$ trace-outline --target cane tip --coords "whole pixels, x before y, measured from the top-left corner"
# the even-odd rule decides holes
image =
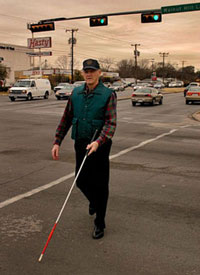
[[[38,262],[41,262],[43,255],[44,254],[41,254],[38,260]]]

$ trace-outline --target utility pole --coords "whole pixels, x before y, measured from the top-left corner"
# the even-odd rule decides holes
[[[163,63],[162,61],[163,67],[163,85],[164,83],[164,70],[165,62],[165,58],[168,57],[169,53],[164,53],[166,52],[160,53],[162,52],[159,53],[162,58],[163,58]]]
[[[66,29],[66,32],[71,32],[72,36],[68,41],[69,44],[71,44],[71,83],[75,82],[74,81],[73,67],[74,65],[74,44],[76,44],[76,39],[74,37],[74,32],[76,32],[79,30],[77,29]]]
[[[135,47],[134,53],[135,61],[135,79],[136,81],[135,81],[137,85],[137,57],[141,54],[140,53],[137,49],[138,46],[140,46],[140,44],[132,44],[130,45]]]
[[[152,58],[150,61],[152,64],[152,74],[154,70],[154,61],[156,61]]]
[[[183,60],[182,63],[182,70],[183,72],[184,64],[185,62],[187,62]]]
[[[184,77],[184,69],[183,71],[184,67],[184,63],[187,62],[183,60],[182,63],[182,81]]]

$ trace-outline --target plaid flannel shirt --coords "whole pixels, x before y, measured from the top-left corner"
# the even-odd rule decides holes
[[[101,145],[113,137],[116,127],[116,112],[117,98],[115,92],[113,92],[107,104],[105,114],[105,122],[103,127],[98,138],[94,141],[98,142],[99,146]],[[61,145],[62,142],[65,136],[72,125],[73,113],[73,107],[71,97],[68,100],[68,102],[56,132],[54,144]],[[87,88],[86,91],[84,92],[87,92]]]

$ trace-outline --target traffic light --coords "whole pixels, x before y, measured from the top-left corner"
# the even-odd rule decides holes
[[[108,25],[108,20],[107,16],[101,16],[99,17],[90,17],[90,27],[103,26]]]
[[[152,23],[161,22],[162,20],[162,14],[158,12],[159,13],[145,13],[141,14],[141,22],[144,23]]]
[[[51,31],[55,30],[54,22],[50,23],[38,24],[30,24],[29,29],[33,32],[40,32],[47,31]]]

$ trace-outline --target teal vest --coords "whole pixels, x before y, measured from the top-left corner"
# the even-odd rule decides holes
[[[71,137],[75,140],[80,139],[84,139],[91,140],[91,139],[96,129],[97,129],[99,134],[105,122],[105,112],[108,101],[113,91],[103,85],[104,84],[100,81],[98,85],[91,93],[87,94],[86,95],[85,86],[86,85],[75,88],[73,91],[71,99],[72,99],[73,110],[72,131]]]

